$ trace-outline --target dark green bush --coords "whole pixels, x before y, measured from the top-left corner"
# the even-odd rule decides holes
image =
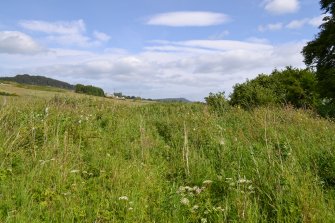
[[[90,95],[99,96],[104,97],[105,95],[104,91],[100,88],[89,85],[86,86],[81,84],[77,84],[75,87],[75,92],[78,93],[82,93]]]
[[[233,93],[230,96],[230,104],[240,106],[246,109],[251,109],[258,106],[279,105],[283,105],[290,104],[297,108],[315,108],[319,101],[319,96],[316,89],[317,83],[315,75],[312,71],[305,69],[295,69],[291,67],[287,67],[286,69],[281,71],[275,70],[269,75],[261,74],[256,79],[248,80],[244,83],[235,85]]]
[[[211,110],[216,112],[221,113],[225,111],[229,105],[229,104],[226,98],[225,97],[224,92],[220,92],[216,93],[210,93],[208,97],[205,97],[205,100],[207,104],[210,108]]]

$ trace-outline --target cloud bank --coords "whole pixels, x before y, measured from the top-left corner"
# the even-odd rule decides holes
[[[149,98],[174,97],[184,97],[194,100],[201,100],[210,93],[224,90],[229,93],[233,85],[254,77],[259,73],[270,72],[275,68],[281,69],[288,65],[303,67],[301,52],[304,42],[296,42],[279,45],[273,45],[264,41],[207,40],[200,40],[176,41],[168,41],[158,40],[152,41],[138,53],[129,53],[119,50],[108,50],[104,53],[94,53],[89,51],[75,50],[67,50],[54,48],[42,53],[28,56],[24,55],[14,55],[0,54],[0,63],[4,70],[13,73],[27,73],[44,75],[75,83],[93,84],[103,87],[107,92],[111,92],[115,89],[122,91],[126,94],[138,95]]]
[[[31,55],[40,53],[44,51],[43,47],[41,46],[28,35],[24,33],[16,31],[0,31],[0,53],[13,54],[26,54]]]

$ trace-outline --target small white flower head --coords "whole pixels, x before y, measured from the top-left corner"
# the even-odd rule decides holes
[[[134,209],[131,207],[129,207],[128,210],[131,211]]]
[[[189,205],[190,202],[189,199],[185,198],[183,198],[179,201],[184,205]]]
[[[180,186],[177,192],[178,193],[185,193],[185,187],[181,186]]]
[[[194,205],[191,209],[191,213],[192,211],[193,213],[197,211],[199,208],[199,206],[198,205]]]
[[[199,188],[199,186],[195,191],[196,194],[200,194],[202,192],[203,188]]]
[[[201,221],[201,223],[207,223],[207,219],[206,218],[202,218]]]
[[[225,143],[224,139],[221,139],[219,143],[221,145],[225,145]]]
[[[193,190],[194,189],[188,186],[186,186],[184,187],[185,191],[192,192]]]
[[[220,206],[215,208],[214,206],[213,210],[219,212],[223,212],[226,210]]]
[[[205,186],[210,185],[214,182],[211,180],[205,180],[203,183],[203,185],[207,185]]]
[[[122,196],[117,199],[122,200],[128,201],[130,199],[126,196]]]

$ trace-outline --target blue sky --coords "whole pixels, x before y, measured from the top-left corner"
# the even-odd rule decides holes
[[[211,92],[226,91],[228,95],[232,90],[233,85],[255,77],[261,73],[270,73],[274,68],[281,69],[289,65],[296,67],[304,67],[303,59],[300,53],[303,46],[316,35],[323,16],[317,0],[208,0],[204,1],[196,0],[143,0],[139,1],[123,0],[70,0],[13,0],[0,2],[0,76],[10,76],[20,73],[48,76],[73,83],[91,84],[102,87],[106,92],[121,91],[125,94],[153,98],[176,97],[185,97],[192,100],[201,100]]]

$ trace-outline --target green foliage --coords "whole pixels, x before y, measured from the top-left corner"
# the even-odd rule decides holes
[[[242,84],[238,84],[234,86],[234,90],[230,97],[230,103],[233,105],[239,105],[246,109],[249,109],[261,106],[277,105],[290,104],[297,108],[314,108],[319,102],[318,95],[316,89],[316,79],[314,73],[306,69],[295,69],[288,66],[286,69],[281,71],[275,70],[269,75],[262,74],[257,77]]]
[[[75,84],[75,92],[78,93],[82,93],[90,95],[105,97],[105,95],[104,91],[100,88],[89,85],[86,86],[81,84],[77,84],[76,86]]]
[[[316,71],[317,76],[319,89],[321,96],[325,98],[329,98],[335,101],[335,35],[335,0],[320,0],[321,9],[328,13],[324,19],[324,23],[320,27],[320,31],[317,36],[304,47],[302,52],[305,58],[305,62],[308,66],[316,68],[317,72]]]
[[[220,114],[224,112],[228,107],[229,105],[227,100],[225,97],[225,92],[219,92],[217,93],[210,93],[208,97],[205,97],[206,104],[214,111]]]

